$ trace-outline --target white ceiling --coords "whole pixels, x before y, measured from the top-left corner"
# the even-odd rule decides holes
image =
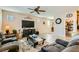
[[[42,13],[39,15],[35,13],[31,14],[34,15],[40,16],[53,17],[51,16],[62,14],[66,12],[71,12],[75,10],[78,10],[79,8],[79,6],[41,6],[41,9],[43,9],[47,11],[44,13]],[[31,10],[27,9],[28,8],[35,8],[37,6],[0,6],[1,10],[2,9],[13,11],[25,13],[30,13]]]

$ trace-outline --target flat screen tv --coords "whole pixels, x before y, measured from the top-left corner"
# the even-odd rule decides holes
[[[22,28],[30,28],[34,27],[34,21],[32,21],[22,20]]]

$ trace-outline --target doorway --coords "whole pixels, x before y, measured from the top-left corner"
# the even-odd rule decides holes
[[[79,32],[79,11],[77,11],[77,32]]]

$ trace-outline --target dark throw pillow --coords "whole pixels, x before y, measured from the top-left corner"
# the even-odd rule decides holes
[[[64,47],[68,47],[67,46],[69,42],[65,41],[66,40],[56,39],[56,43],[57,43],[64,46]]]

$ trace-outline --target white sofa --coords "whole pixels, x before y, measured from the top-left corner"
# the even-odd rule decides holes
[[[45,51],[43,52],[79,52],[79,34],[76,35],[71,38],[71,40],[66,47],[62,47],[64,46],[61,44],[55,43],[55,45],[53,44],[46,46],[42,48],[43,51],[41,52]],[[65,43],[64,42],[64,44],[65,44]]]

